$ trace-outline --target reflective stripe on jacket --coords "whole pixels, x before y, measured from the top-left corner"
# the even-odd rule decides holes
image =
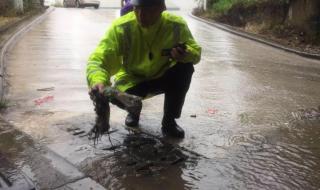
[[[169,49],[180,43],[185,43],[187,47],[187,55],[182,62],[191,62],[195,64],[199,62],[201,54],[201,48],[195,41],[185,21],[180,17],[169,13],[165,11],[157,23],[148,28],[142,28],[137,21],[134,12],[128,14],[115,20],[95,50],[89,58],[87,66],[87,79],[89,88],[101,82],[106,85],[111,85],[110,81],[110,77],[115,76],[115,85],[119,90],[124,91],[129,88],[134,86],[140,82],[157,78],[164,74],[164,72],[176,63],[167,56],[160,55],[164,49]],[[152,55],[152,59],[150,59],[150,52]]]

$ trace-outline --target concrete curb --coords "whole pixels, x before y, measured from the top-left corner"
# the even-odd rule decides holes
[[[189,13],[189,16],[195,19],[222,30],[239,36],[258,42],[263,44],[268,45],[273,47],[287,52],[296,54],[300,56],[312,59],[320,60],[320,54],[313,54],[300,51],[281,45],[280,44],[265,40],[260,37],[260,36],[245,32],[235,30],[234,27],[227,25],[215,22],[215,21],[202,18],[199,17],[194,15],[191,13]]]

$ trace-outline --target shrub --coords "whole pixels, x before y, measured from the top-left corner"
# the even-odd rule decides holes
[[[219,14],[226,14],[231,8],[236,6],[240,6],[245,8],[253,5],[257,5],[263,3],[270,2],[274,4],[288,4],[289,2],[289,0],[212,0],[210,1],[209,2],[209,8],[210,6],[212,10]]]
[[[4,16],[6,15],[13,10],[13,1],[7,0],[0,0],[0,16]]]
[[[0,100],[0,111],[6,109],[8,106],[8,101],[6,100]]]

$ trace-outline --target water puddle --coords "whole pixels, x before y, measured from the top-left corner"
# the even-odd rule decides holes
[[[168,178],[167,173],[170,171],[175,171],[170,176],[179,170],[181,174],[181,168],[188,162],[196,163],[197,157],[198,156],[177,146],[167,143],[161,139],[144,133],[131,133],[126,136],[121,144],[110,146],[103,149],[114,151],[114,154],[96,159],[95,160],[87,159],[81,166],[82,170],[87,174],[109,189],[119,189],[123,188],[128,189],[133,188],[132,183],[133,181],[137,181],[145,186],[149,186],[152,189],[163,189],[161,184],[159,188],[154,184],[157,180],[159,184],[171,183],[181,183],[182,179],[178,181],[173,182],[172,178]],[[178,176],[174,176],[174,178],[181,177],[180,175]]]

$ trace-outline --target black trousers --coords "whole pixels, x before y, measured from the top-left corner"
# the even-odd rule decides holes
[[[189,88],[194,70],[193,63],[178,63],[171,68],[161,77],[153,80],[147,81],[140,83],[133,87],[126,90],[126,93],[142,97],[146,97],[149,93],[150,94],[156,95],[164,93],[165,94],[164,107],[164,117],[171,118],[180,118],[181,113],[187,92]]]

